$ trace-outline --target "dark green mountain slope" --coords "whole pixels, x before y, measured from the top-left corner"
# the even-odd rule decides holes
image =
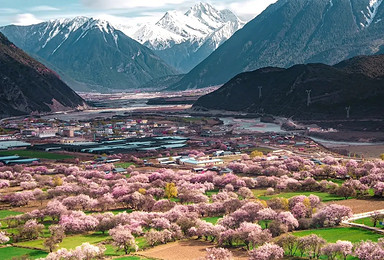
[[[383,75],[384,63],[384,55],[366,57],[358,57],[341,63],[333,67],[328,65],[320,64],[296,65],[287,69],[269,67],[250,72],[239,74],[219,89],[199,99],[194,105],[194,109],[213,109],[233,111],[256,112],[262,112],[278,116],[292,117],[296,119],[339,119],[346,118],[346,107],[351,107],[350,114],[351,118],[384,118],[384,79]],[[307,90],[311,90],[310,97],[311,97],[309,107],[307,103]],[[259,86],[262,86],[262,97],[259,99]]]
[[[0,117],[46,112],[67,110],[86,107],[84,100],[79,96],[64,83],[62,82],[57,74],[29,56],[8,40],[4,35],[0,33]]]
[[[359,55],[368,55],[382,53],[384,44],[384,2],[367,0],[281,0],[269,7],[261,14],[247,24],[188,74],[179,82],[173,85],[170,89],[176,89],[198,88],[223,84],[239,73],[270,66],[287,68],[295,64],[316,63],[322,63],[332,65],[349,58]]]
[[[75,88],[83,90],[92,90],[105,91],[111,89],[129,89],[136,88],[156,78],[174,74],[177,72],[165,63],[150,50],[114,28],[107,22],[90,18],[79,17],[74,19],[57,20],[29,26],[7,26],[0,29],[4,34],[20,48],[37,57],[43,62],[50,65],[57,70],[65,81]]]

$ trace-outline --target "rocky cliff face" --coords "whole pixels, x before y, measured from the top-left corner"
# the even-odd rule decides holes
[[[62,82],[57,74],[32,58],[25,53],[8,40],[4,35],[0,33],[0,117],[46,112],[85,108],[87,106],[82,98],[78,95],[64,83]]]
[[[296,65],[287,69],[272,67],[263,68],[255,71],[239,74],[218,90],[200,98],[194,105],[194,109],[217,109],[222,110],[266,113],[278,116],[292,117],[296,119],[342,119],[347,117],[346,108],[350,106],[350,117],[355,119],[362,118],[383,118],[384,101],[384,55],[365,57],[357,57],[332,66],[321,64]],[[310,101],[308,105],[308,92],[310,92]]]

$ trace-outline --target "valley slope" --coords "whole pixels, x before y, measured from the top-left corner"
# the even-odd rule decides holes
[[[194,110],[209,109],[271,114],[278,116],[291,117],[295,119],[325,120],[332,119],[346,119],[346,107],[350,107],[350,119],[383,118],[384,101],[384,55],[356,57],[333,66],[322,64],[295,65],[287,69],[274,67],[267,67],[251,72],[239,74],[219,89],[199,99],[194,105]],[[307,90],[310,90],[310,105],[307,104]],[[261,88],[261,99],[259,95],[259,85]]]
[[[295,64],[314,63],[323,63],[332,65],[349,58],[359,55],[368,55],[382,53],[384,44],[384,4],[382,0],[340,0],[336,1],[314,0],[281,0],[270,6],[261,14],[247,24],[201,63],[190,72],[179,82],[175,84],[170,88],[175,90],[199,88],[223,84],[239,73],[270,66],[287,68]]]
[[[103,92],[115,89],[134,89],[156,78],[177,74],[176,70],[168,65],[151,51],[112,26],[106,21],[82,17],[71,19],[61,19],[28,26],[20,26],[10,25],[0,29],[5,35],[21,49],[36,57],[46,65],[55,69],[69,85],[77,90],[88,91],[99,91]]]
[[[60,79],[56,73],[30,57],[7,39],[4,35],[0,33],[0,118],[15,115],[23,115],[32,113],[36,113],[67,110],[74,109],[80,109],[87,106],[82,98],[79,96],[64,83]]]

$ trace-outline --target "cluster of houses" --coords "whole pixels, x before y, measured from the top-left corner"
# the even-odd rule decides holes
[[[64,122],[53,119],[44,120],[42,119],[26,118],[26,119],[7,122],[2,124],[0,127],[17,130],[14,133],[0,136],[0,139],[4,140],[21,139],[48,139],[59,138],[65,142],[70,143],[70,141],[112,139],[121,139],[135,137],[145,137],[169,134],[185,134],[191,132],[185,127],[181,127],[174,125],[169,125],[166,123],[159,123],[143,119],[127,119],[115,120],[112,122],[105,122],[101,120],[97,120],[89,122]]]
[[[173,166],[182,165],[194,167],[216,166],[225,163],[222,159],[206,157],[199,157],[179,156],[175,156],[173,157],[169,157],[157,158],[158,163],[161,165],[169,165]]]
[[[218,172],[219,174],[223,174],[232,173],[232,170],[225,167],[224,164],[224,160],[218,157],[202,156],[203,157],[181,156],[176,156],[172,157],[162,157],[156,159],[158,165],[163,166],[185,167],[192,170],[196,172],[201,172],[209,170]]]

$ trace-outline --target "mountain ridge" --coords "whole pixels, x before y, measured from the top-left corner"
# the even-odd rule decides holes
[[[150,50],[116,29],[108,22],[103,20],[83,17],[78,17],[71,19],[60,19],[29,26],[17,26],[13,25],[0,28],[0,31],[10,38],[16,45],[30,54],[36,56],[41,61],[52,65],[68,83],[77,82],[89,87],[90,91],[94,88],[98,91],[108,91],[108,89],[121,89],[138,88],[142,85],[156,78],[176,74],[177,71],[164,62]]]
[[[57,74],[29,56],[24,52],[18,48],[0,32],[0,118],[16,115],[24,115],[32,113],[36,113],[62,111],[76,109],[83,109],[87,107],[85,101],[65,84],[62,82]]]
[[[152,50],[169,64],[183,72],[187,72],[208,56],[224,42],[232,36],[234,32],[241,28],[245,24],[237,16],[227,9],[221,11],[216,9],[208,3],[199,2],[184,13],[179,11],[168,11],[155,23],[146,23],[136,26],[127,26],[115,24],[115,26],[129,36],[135,39]]]
[[[297,119],[323,120],[328,119],[346,119],[346,107],[351,108],[351,119],[368,118],[383,118],[384,103],[382,101],[384,97],[384,55],[376,55],[374,56],[360,56],[342,62],[334,66],[319,63],[295,65],[289,68],[266,67],[250,72],[245,72],[237,75],[217,90],[199,99],[193,106],[195,110],[207,109],[257,113],[263,113]],[[308,105],[308,91],[310,91],[310,101]],[[262,89],[260,98],[259,85]]]
[[[318,62],[333,65],[343,60],[359,55],[368,55],[382,53],[384,46],[384,38],[381,33],[384,29],[384,1],[356,0],[323,1],[311,0],[281,0],[271,5],[267,9],[237,32],[202,62],[192,70],[178,83],[173,85],[170,89],[176,90],[200,88],[212,85],[221,85],[239,73],[269,66],[289,67],[295,64],[316,63]]]

